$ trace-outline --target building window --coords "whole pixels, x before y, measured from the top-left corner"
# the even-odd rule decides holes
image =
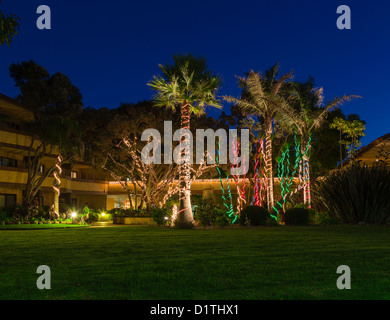
[[[45,170],[45,166],[44,165],[40,165],[39,167],[39,171],[38,169],[39,173],[43,173]]]
[[[72,179],[76,179],[77,177],[77,172],[75,171],[71,171],[71,177]]]
[[[0,194],[0,209],[3,209],[1,208],[12,206],[16,204],[16,195],[14,194]]]
[[[16,169],[17,165],[17,161],[16,159],[12,159],[3,157],[0,157],[0,166],[7,167],[15,167]]]

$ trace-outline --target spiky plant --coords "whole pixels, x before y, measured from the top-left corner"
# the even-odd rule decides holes
[[[364,164],[356,163],[351,166],[331,173],[322,180],[316,182],[313,187],[313,192],[318,199],[322,200],[325,206],[334,213],[345,223],[359,224],[357,223],[383,224],[390,216],[390,173],[383,164],[375,164],[371,167],[368,167]]]
[[[201,58],[196,58],[189,54],[184,55],[175,55],[173,58],[175,64],[169,65],[159,65],[162,75],[154,76],[153,80],[147,84],[157,92],[154,97],[155,105],[168,108],[175,110],[179,109],[181,113],[181,128],[183,131],[181,140],[182,150],[182,154],[185,160],[181,168],[179,181],[180,185],[180,207],[176,221],[176,225],[180,227],[192,227],[194,223],[191,206],[190,192],[191,170],[189,158],[190,154],[189,145],[188,141],[189,137],[187,133],[190,128],[190,118],[192,114],[199,115],[204,114],[206,106],[212,106],[218,108],[222,108],[219,102],[216,98],[216,92],[219,87],[221,82],[220,78],[208,70],[205,59]]]

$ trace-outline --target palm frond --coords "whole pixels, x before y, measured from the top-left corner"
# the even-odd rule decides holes
[[[350,101],[353,99],[362,98],[361,96],[353,95],[345,95],[342,97],[338,97],[336,98],[326,105],[323,111],[313,122],[312,126],[310,127],[310,131],[314,128],[319,128],[323,123],[325,121],[328,114],[331,110],[336,108],[339,107],[345,103]]]

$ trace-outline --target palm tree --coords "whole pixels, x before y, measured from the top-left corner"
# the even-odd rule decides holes
[[[311,134],[314,129],[320,129],[325,122],[329,112],[354,98],[358,98],[358,96],[350,95],[346,95],[334,99],[325,105],[324,102],[323,88],[314,88],[313,80],[309,79],[306,83],[292,83],[288,100],[280,101],[278,110],[276,117],[281,124],[292,132],[297,131],[301,138],[300,142],[302,158],[300,166],[300,177],[303,177],[304,182],[303,192],[304,204],[311,208],[311,203],[310,167],[310,148]]]
[[[230,96],[222,97],[227,101],[235,104],[242,109],[246,113],[263,117],[266,142],[265,157],[265,166],[267,177],[267,207],[270,212],[274,206],[273,183],[272,144],[272,137],[274,125],[274,118],[278,110],[278,104],[285,104],[285,98],[283,94],[284,89],[289,80],[292,79],[293,72],[284,75],[277,79],[279,71],[279,64],[276,64],[263,75],[258,72],[250,71],[247,77],[238,77],[240,87],[244,89],[240,100]]]
[[[163,75],[156,76],[147,84],[157,92],[154,98],[156,106],[166,107],[175,110],[180,108],[181,116],[181,129],[184,129],[181,137],[182,155],[185,155],[185,161],[182,165],[179,178],[180,188],[179,198],[180,200],[180,207],[175,224],[181,227],[192,227],[194,223],[191,206],[190,192],[191,174],[191,167],[189,159],[190,151],[188,142],[189,137],[185,132],[190,129],[190,118],[192,114],[199,115],[203,114],[205,110],[205,106],[210,106],[222,108],[215,96],[217,90],[221,82],[220,78],[208,70],[205,59],[201,58],[196,58],[189,54],[184,55],[175,55],[173,58],[175,64],[169,65],[159,65]]]

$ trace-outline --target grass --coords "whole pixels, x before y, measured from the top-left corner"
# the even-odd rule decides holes
[[[324,226],[290,227],[285,226],[272,228],[196,230],[184,230],[147,227],[78,228],[52,230],[0,231],[0,299],[390,299],[390,228],[366,226]],[[339,265],[348,265],[351,269],[351,290],[338,290],[336,286],[337,275],[336,270]],[[37,290],[36,283],[38,276],[36,270],[39,265],[48,265],[51,269],[51,290]]]
[[[88,227],[89,225],[66,224],[65,224],[13,224],[9,225],[0,225],[0,230],[30,230],[49,229],[54,229],[69,228]]]

